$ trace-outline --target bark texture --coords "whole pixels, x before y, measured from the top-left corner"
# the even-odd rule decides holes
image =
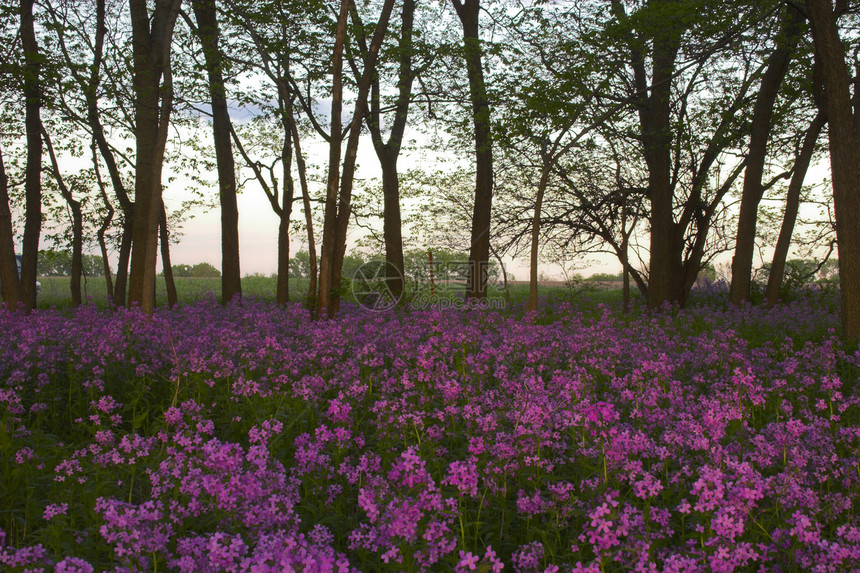
[[[159,240],[163,273],[166,289],[168,301],[168,306],[172,308],[178,303],[178,294],[173,274],[170,253],[170,242],[168,224],[166,211],[162,202],[160,219],[159,220]]]
[[[326,312],[332,315],[335,311],[333,306],[336,295],[335,290],[339,289],[339,276],[334,276],[332,261],[335,255],[335,248],[338,204],[338,189],[342,144],[342,125],[341,118],[343,103],[343,54],[349,10],[349,0],[342,0],[337,24],[332,63],[332,88],[331,119],[329,149],[329,159],[322,239],[317,301],[315,307],[315,314],[319,316]]]
[[[40,64],[41,58],[35,33],[33,10],[34,0],[21,0],[20,7],[21,26],[20,30],[25,63],[23,86],[25,102],[25,122],[27,149],[25,180],[25,218],[22,249],[21,294],[24,305],[28,311],[36,307],[36,283],[39,243],[41,231],[41,191],[42,155],[43,147],[42,138]]]
[[[399,43],[398,97],[395,103],[394,118],[388,140],[384,141],[380,130],[381,121],[380,88],[378,80],[374,80],[371,89],[370,115],[367,123],[382,172],[383,210],[383,237],[385,246],[386,268],[388,288],[394,297],[400,297],[404,287],[404,265],[399,180],[397,164],[403,140],[415,73],[412,67],[413,33],[415,4],[414,0],[404,0],[401,15],[401,34]]]
[[[219,184],[219,196],[221,211],[222,290],[221,297],[224,305],[237,296],[241,296],[241,282],[239,244],[237,191],[234,160],[231,142],[231,127],[222,68],[224,57],[219,46],[220,36],[215,0],[193,0],[192,5],[197,23],[197,33],[202,46],[206,66],[212,111],[213,133]]]
[[[821,77],[824,87],[824,104],[829,130],[829,143],[838,248],[843,333],[846,338],[853,341],[860,340],[860,224],[860,166],[858,162],[858,143],[855,131],[849,87],[850,79],[842,43],[839,34],[836,15],[830,0],[807,0],[806,4],[816,49],[821,65]]]
[[[336,50],[334,59],[336,99],[333,95],[329,174],[326,202],[322,250],[320,261],[320,275],[317,313],[325,309],[329,316],[336,314],[340,303],[340,284],[343,260],[345,253],[348,224],[351,213],[351,202],[360,133],[367,107],[367,101],[379,51],[387,29],[394,2],[385,0],[371,43],[363,63],[364,67],[357,88],[357,97],[349,129],[349,134],[343,161],[343,167],[340,173],[340,121],[335,119],[335,100],[339,114],[342,109],[342,54]],[[346,18],[349,14],[348,5],[343,7],[338,26],[338,37],[342,22],[345,36]]]
[[[475,196],[472,220],[471,243],[469,259],[469,284],[466,295],[469,298],[485,298],[487,289],[487,275],[490,250],[490,233],[493,190],[493,155],[490,116],[490,108],[483,71],[482,52],[479,35],[480,0],[451,0],[462,24],[465,58],[472,106],[476,160],[476,177]]]
[[[17,265],[14,249],[14,238],[8,189],[8,179],[3,158],[2,149],[0,149],[0,293],[3,301],[9,309],[15,309],[21,302],[20,280],[18,276]]]
[[[808,128],[799,154],[796,158],[794,170],[786,195],[786,200],[780,232],[776,243],[766,290],[766,305],[771,308],[775,306],[779,300],[786,262],[791,240],[799,209],[802,186],[815,149],[815,145],[826,120],[823,114],[819,113]]]
[[[132,29],[134,117],[135,123],[134,133],[136,144],[135,171],[135,205],[133,219],[133,239],[130,268],[129,302],[138,304],[145,313],[151,314],[155,304],[154,292],[159,224],[162,208],[162,184],[161,180],[167,131],[172,103],[172,88],[170,84],[170,51],[175,23],[178,16],[181,0],[156,0],[154,10],[150,16],[146,0],[129,0]]]
[[[767,155],[767,145],[771,131],[774,108],[780,88],[787,72],[790,60],[804,29],[805,17],[796,9],[788,5],[784,10],[777,45],[769,58],[754,105],[749,145],[738,222],[736,245],[731,270],[730,301],[737,305],[749,300],[750,296],[752,268],[755,246],[758,210],[764,191],[762,179]]]

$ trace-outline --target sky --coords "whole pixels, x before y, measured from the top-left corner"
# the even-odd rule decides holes
[[[278,219],[260,188],[252,187],[240,194],[238,199],[241,271],[243,275],[261,274],[266,275],[274,274],[277,269],[277,241]],[[173,264],[195,264],[206,261],[219,269],[221,260],[220,234],[220,213],[217,208],[205,213],[197,211],[194,218],[184,223],[179,244],[171,245],[171,256]],[[588,257],[575,263],[577,273],[587,277],[594,273],[615,273],[621,270],[620,264],[610,255]],[[503,257],[506,269],[518,281],[528,281],[528,259],[514,260],[508,257]],[[375,176],[374,169],[376,159],[372,150],[365,146],[360,152],[361,177]],[[565,275],[559,265],[541,263],[539,271],[552,279],[563,280]],[[291,233],[291,253],[307,248],[303,230]],[[828,173],[827,165],[820,165],[808,176],[807,183],[820,180]],[[168,188],[164,195],[168,206],[181,202],[181,194]],[[718,265],[730,265],[731,253],[727,253],[718,258]],[[293,222],[304,216],[297,206],[293,213]],[[353,245],[357,233],[351,220],[351,241]],[[320,229],[316,229],[317,249],[321,240]],[[411,247],[407,242],[404,249]],[[766,248],[765,257],[769,256]]]
[[[278,219],[261,189],[253,182],[238,196],[241,271],[243,275],[262,274],[267,276],[277,272],[277,247]],[[171,260],[173,264],[196,264],[204,261],[220,269],[221,256],[220,237],[220,211],[216,208],[208,212],[197,209],[193,218],[183,223],[179,243],[171,246]],[[357,179],[381,178],[379,165],[370,140],[364,137],[359,145]],[[608,256],[600,258],[590,257],[587,270],[577,271],[587,276],[595,272],[619,272],[621,267],[615,258]],[[513,260],[509,257],[502,257],[507,271],[518,281],[528,280],[528,259]],[[164,198],[168,209],[178,208],[184,198],[181,189],[183,185],[181,180],[165,189]],[[404,154],[398,166],[401,171],[427,164],[427,158],[418,153],[410,156]],[[317,142],[304,149],[309,162],[314,158],[319,162],[327,159],[328,148]],[[291,233],[290,253],[307,248],[305,233],[297,230]],[[558,265],[542,263],[539,270],[548,277],[563,280],[564,274]],[[359,232],[350,220],[350,242],[352,247]],[[293,223],[305,216],[297,203],[293,211]],[[320,247],[321,228],[315,229],[318,252]],[[404,249],[409,250],[408,235],[404,232]],[[212,174],[214,180],[218,175]]]
[[[250,186],[238,197],[241,271],[243,275],[259,274],[268,275],[274,274],[277,269],[277,242],[278,220],[263,192],[257,186]],[[195,264],[206,261],[219,269],[221,260],[220,233],[220,213],[217,208],[205,213],[198,210],[193,218],[182,225],[180,243],[171,246],[171,256],[173,264]],[[582,277],[595,273],[618,273],[622,267],[612,255],[594,255],[580,261],[568,261]],[[359,169],[358,176],[363,178],[378,177],[378,163],[369,141],[361,144],[359,151]],[[525,257],[515,261],[509,257],[503,257],[506,269],[518,281],[528,281],[528,261]],[[564,273],[559,265],[542,262],[538,270],[547,277],[557,280],[564,280]],[[304,231],[291,232],[291,253],[307,248]],[[807,184],[820,181],[830,173],[826,163],[817,165],[807,178]],[[168,208],[181,202],[181,193],[169,188],[164,194]],[[731,253],[726,253],[717,258],[718,267],[730,265]],[[352,220],[350,226],[350,242],[353,246],[357,232]],[[293,213],[293,222],[304,216],[298,204]],[[319,251],[322,229],[315,229]],[[409,250],[408,233],[404,233],[404,248]],[[408,159],[401,164],[401,169],[407,168],[410,163]],[[770,250],[765,248],[763,252],[765,259],[769,257]],[[410,162],[417,165],[417,160],[413,157]]]
[[[238,197],[241,273],[245,275],[261,274],[270,275],[277,272],[277,249],[278,219],[263,192],[255,182],[250,182]],[[172,264],[194,264],[206,262],[220,269],[221,252],[220,212],[217,207],[206,212],[199,207],[192,211],[193,217],[182,223],[178,244],[171,244]],[[591,255],[586,259],[565,262],[568,272],[574,271],[586,277],[594,273],[618,273],[621,267],[614,255]],[[359,146],[357,179],[380,179],[379,164],[369,138],[364,135]],[[436,168],[435,159],[427,152],[414,151],[411,155],[404,153],[398,163],[401,173],[410,168],[428,167]],[[181,190],[188,185],[181,178],[166,186],[164,199],[169,212],[179,208],[183,201],[190,198]],[[327,161],[328,148],[324,143],[306,140],[303,151],[309,163],[323,163]],[[529,277],[527,257],[514,260],[509,257],[502,257],[506,270],[518,281],[527,281]],[[565,280],[565,272],[560,265],[541,262],[538,272],[553,280]],[[291,253],[307,248],[304,230],[296,230],[291,233]],[[830,173],[826,162],[817,166],[808,174],[807,183],[820,181]],[[234,121],[241,123],[247,121],[249,110],[230,109]],[[731,253],[726,253],[717,258],[718,268],[730,265]],[[359,233],[352,219],[350,225],[350,248],[354,247],[355,240]],[[209,174],[213,187],[206,192],[211,197],[217,194],[217,174]],[[293,223],[303,218],[300,202],[295,204],[293,212]],[[415,248],[409,242],[409,233],[404,230],[404,250]],[[318,252],[321,240],[321,228],[315,228]],[[407,133],[406,139],[426,137],[417,132]],[[321,183],[311,181],[311,186],[319,189]],[[763,253],[766,260],[770,255],[766,247]],[[237,170],[243,160],[237,157]]]

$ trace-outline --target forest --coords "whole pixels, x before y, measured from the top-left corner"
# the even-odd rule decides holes
[[[80,279],[86,252],[101,253],[108,290],[115,305],[135,304],[151,313],[158,256],[171,293],[170,236],[193,209],[218,209],[221,220],[222,301],[241,295],[237,193],[264,193],[280,223],[276,239],[279,302],[288,301],[291,249],[309,252],[308,305],[333,317],[339,308],[343,259],[356,236],[386,260],[389,286],[395,294],[403,289],[404,250],[437,245],[467,252],[471,270],[467,298],[485,297],[487,264],[501,256],[529,258],[531,273],[529,308],[536,308],[538,261],[563,261],[592,253],[610,253],[651,308],[685,303],[699,273],[721,255],[731,255],[731,301],[749,301],[752,275],[761,264],[768,266],[767,304],[776,304],[787,258],[796,250],[838,260],[844,334],[860,338],[860,272],[856,159],[860,106],[857,87],[856,4],[845,1],[743,1],[731,6],[712,0],[530,2],[489,0],[321,2],[48,0],[3,3],[0,159],[0,283],[5,304],[34,308],[40,240],[72,253],[71,301],[81,303]],[[378,178],[357,178],[358,147],[375,151]],[[829,164],[831,176],[822,182],[807,176],[811,166]],[[16,281],[15,252],[23,254],[21,279]],[[183,205],[168,212],[165,197]]]

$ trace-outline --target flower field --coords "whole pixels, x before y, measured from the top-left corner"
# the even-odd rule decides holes
[[[724,311],[712,306],[624,315],[603,306],[577,307],[556,302],[538,315],[460,310],[377,313],[346,309],[336,320],[311,321],[304,309],[246,301],[226,307],[205,301],[144,317],[133,310],[40,310],[28,316],[0,311],[0,569],[13,571],[623,571],[846,571],[860,566],[860,421],[860,354],[845,351],[834,333],[838,317],[811,299],[769,311],[755,307]]]

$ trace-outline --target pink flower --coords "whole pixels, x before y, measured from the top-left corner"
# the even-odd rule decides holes
[[[56,563],[54,571],[57,573],[93,573],[94,569],[93,566],[86,561],[82,559],[74,557],[67,557]]]
[[[447,474],[442,483],[457,487],[460,495],[468,495],[473,497],[477,495],[478,477],[478,470],[475,461],[473,459],[466,461],[455,461],[450,463]]]
[[[479,561],[479,557],[469,552],[461,550],[459,553],[460,561],[458,562],[456,571],[459,573],[468,570],[475,570]]]
[[[57,504],[51,504],[47,505],[44,511],[43,516],[44,520],[49,520],[58,515],[65,515],[68,510],[68,503],[59,503]]]

